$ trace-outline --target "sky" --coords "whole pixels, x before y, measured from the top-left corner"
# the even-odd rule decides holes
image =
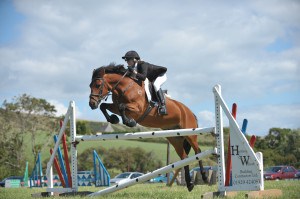
[[[151,0],[147,1],[129,0],[118,1],[90,0],[86,1],[72,0],[34,0],[18,1],[0,0],[0,104],[5,100],[11,101],[14,97],[25,93],[37,98],[45,99],[56,107],[58,116],[66,113],[69,101],[75,100],[77,109],[77,118],[96,121],[106,121],[99,109],[91,110],[88,104],[90,91],[89,86],[93,69],[113,62],[126,65],[121,58],[128,50],[136,50],[142,59],[150,63],[167,67],[168,81],[161,87],[168,90],[171,97],[185,104],[197,115],[200,127],[214,127],[214,99],[212,88],[217,84],[222,85],[222,95],[230,109],[233,102],[238,104],[237,121],[241,127],[243,119],[248,119],[247,133],[262,136],[267,135],[270,128],[276,127],[296,129],[300,127],[300,1],[294,0],[281,1],[277,0],[213,1],[198,0],[180,1],[163,1]],[[229,122],[224,118],[225,126]]]

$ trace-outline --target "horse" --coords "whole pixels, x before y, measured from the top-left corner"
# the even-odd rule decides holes
[[[134,78],[132,73],[121,65],[110,64],[110,65],[101,67],[94,69],[90,85],[91,93],[89,97],[89,105],[93,110],[98,108],[100,103],[100,109],[109,123],[115,124],[119,123],[119,119],[115,114],[119,115],[120,115],[124,124],[131,127],[135,126],[138,123],[143,126],[148,127],[160,128],[164,130],[192,128],[198,128],[198,123],[197,118],[189,108],[180,102],[177,101],[170,98],[166,98],[166,106],[168,111],[168,115],[160,115],[157,109],[147,98],[145,90],[145,83]],[[174,148],[181,160],[187,157],[192,147],[196,154],[202,152],[198,144],[196,135],[191,136],[175,137],[168,137],[167,139]],[[192,191],[194,184],[191,179],[189,172],[189,165],[184,167],[186,184],[189,191]],[[199,164],[203,181],[207,183],[207,178],[204,171],[202,162],[200,159]],[[102,100],[106,100],[109,95],[112,95],[112,103],[101,103]],[[107,114],[107,110],[113,113],[112,115]]]

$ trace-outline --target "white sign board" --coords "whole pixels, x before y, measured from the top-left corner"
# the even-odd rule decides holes
[[[232,183],[232,189],[237,190],[260,190],[264,188],[260,186],[264,184],[263,183],[262,174],[263,168],[261,168],[262,163],[260,163],[262,157],[257,157],[253,150],[248,143],[247,139],[242,133],[234,132],[235,130],[234,128],[230,128],[230,137],[231,149],[232,171],[232,177],[231,175]]]

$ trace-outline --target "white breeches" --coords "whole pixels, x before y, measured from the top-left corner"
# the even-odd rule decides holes
[[[165,73],[164,75],[157,77],[157,79],[155,80],[153,84],[154,86],[155,91],[157,92],[160,88],[163,83],[167,80],[167,77]],[[151,98],[151,94],[149,88],[149,80],[146,78],[144,82],[145,84],[145,89],[148,101],[150,102]]]
[[[149,103],[151,100],[151,94],[149,88],[149,81],[147,77],[144,82],[145,86],[145,90],[147,97]]]
[[[163,83],[167,80],[167,78],[166,73],[161,76],[158,76],[154,82],[153,84],[154,86],[155,91],[158,91]]]

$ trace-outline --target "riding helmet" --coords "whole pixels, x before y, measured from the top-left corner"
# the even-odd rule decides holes
[[[134,58],[138,60],[140,60],[140,58],[137,52],[132,50],[130,51],[129,51],[121,58],[123,59],[127,59]]]

